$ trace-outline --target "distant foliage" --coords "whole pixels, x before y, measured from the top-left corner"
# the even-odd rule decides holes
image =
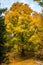
[[[43,0],[34,0],[34,1],[38,2],[41,7],[43,7]]]
[[[6,54],[5,50],[5,46],[4,45],[6,41],[5,40],[5,36],[4,38],[5,34],[6,30],[5,30],[4,17],[2,14],[3,13],[7,10],[5,9],[0,9],[0,63],[2,63],[5,57],[5,52]]]

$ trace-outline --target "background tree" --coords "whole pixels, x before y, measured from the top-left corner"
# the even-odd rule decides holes
[[[4,59],[5,55],[4,56],[5,52],[5,48],[4,46],[5,40],[4,36],[5,34],[5,27],[4,20],[4,16],[1,14],[3,13],[7,10],[3,8],[4,9],[0,9],[0,63],[2,63]]]
[[[43,0],[34,0],[34,1],[38,2],[41,7],[43,7]]]
[[[32,16],[33,18],[33,23],[31,23],[35,25],[35,28],[34,28],[36,32],[33,38],[32,37],[33,42],[36,42],[37,39],[38,45],[37,43],[38,46],[36,48],[36,56],[38,54],[39,55],[40,54],[41,56],[41,52],[43,56],[43,51],[41,51],[43,48],[43,40],[42,42],[43,38],[43,19],[42,21],[43,17],[41,13],[34,12]],[[38,38],[40,41],[41,42],[38,42]],[[37,21],[36,22],[36,20],[37,20]],[[36,37],[37,37],[37,38],[36,39]]]
[[[40,52],[41,55],[43,55],[43,47],[42,49],[43,45],[43,0],[33,0],[36,1],[42,8],[42,12],[41,10],[40,18],[38,17],[40,20],[40,26],[38,30],[38,36],[40,37],[42,46],[40,47],[42,48]]]

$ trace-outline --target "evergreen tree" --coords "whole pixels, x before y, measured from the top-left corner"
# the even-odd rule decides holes
[[[43,7],[43,0],[34,0],[34,1],[38,2],[41,7]]]
[[[4,20],[4,15],[3,17],[2,12],[3,14],[6,9],[0,9],[0,63],[2,63],[4,58],[5,50],[4,45],[5,41],[4,37],[5,33],[5,29]]]

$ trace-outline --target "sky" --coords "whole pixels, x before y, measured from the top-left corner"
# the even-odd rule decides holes
[[[6,8],[7,6],[8,10],[14,2],[21,2],[29,4],[31,8],[35,11],[40,12],[42,8],[37,4],[39,3],[37,3],[32,0],[0,0],[1,6],[0,4],[0,8]]]

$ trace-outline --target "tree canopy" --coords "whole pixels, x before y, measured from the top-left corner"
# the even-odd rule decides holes
[[[21,49],[27,50],[32,52],[33,51],[34,52],[35,50],[35,54],[39,54],[41,53],[41,49],[43,49],[42,47],[43,43],[42,44],[43,40],[42,36],[43,38],[43,32],[42,34],[43,30],[43,23],[42,25],[43,22],[42,21],[43,17],[41,13],[38,13],[32,10],[28,4],[25,4],[17,2],[15,3],[11,6],[11,7],[5,14],[5,22],[7,34],[6,36],[7,40],[6,47],[8,44],[8,50],[14,49],[13,50],[13,52],[15,48],[17,52],[20,51],[24,51]],[[41,20],[41,18],[42,18],[42,19]],[[41,31],[41,32],[40,33],[40,31]],[[37,52],[38,53],[36,53],[36,52]]]

